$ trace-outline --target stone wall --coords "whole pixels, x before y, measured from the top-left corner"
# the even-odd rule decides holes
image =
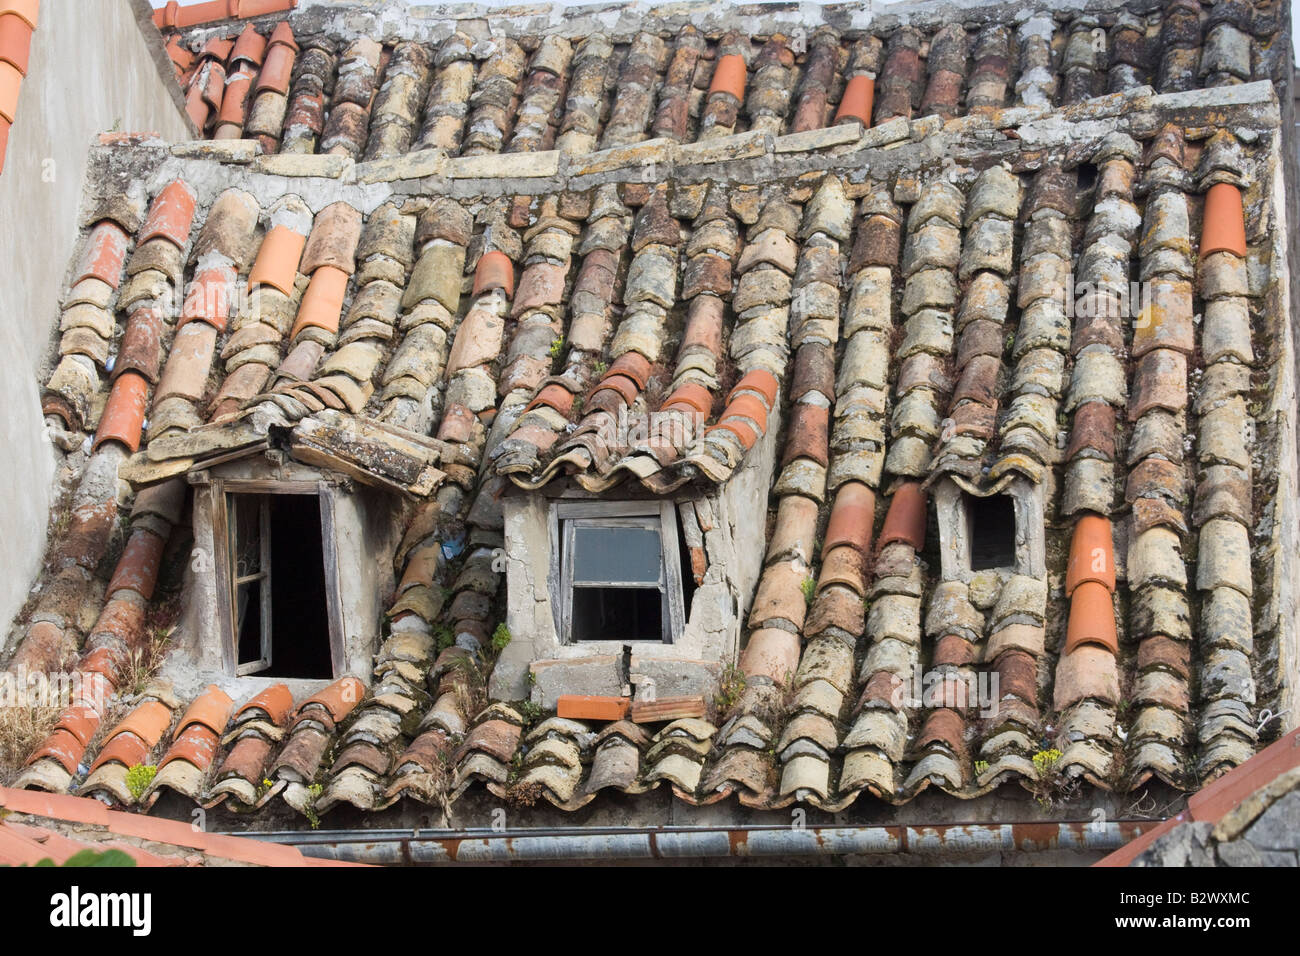
[[[1140,867],[1161,866],[1273,866],[1294,867],[1300,864],[1300,768],[1294,768],[1257,791],[1217,822],[1185,822],[1155,840],[1131,865]]]

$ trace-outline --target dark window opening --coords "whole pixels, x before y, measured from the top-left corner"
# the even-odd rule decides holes
[[[1014,501],[1010,496],[998,494],[985,498],[968,496],[967,503],[968,525],[971,549],[971,570],[979,570],[1012,567],[1016,564],[1015,536],[1016,522]]]
[[[1093,188],[1096,182],[1098,173],[1098,169],[1096,165],[1092,163],[1081,163],[1077,168],[1077,187],[1079,192],[1082,193]]]
[[[635,641],[661,641],[663,632],[661,595],[659,591],[646,588],[608,588],[575,586],[573,594],[573,637],[575,641],[600,640]]]
[[[231,494],[227,500],[230,540],[233,625],[237,644],[237,673],[305,679],[327,679],[333,677],[320,504],[318,496],[306,494],[263,495]]]

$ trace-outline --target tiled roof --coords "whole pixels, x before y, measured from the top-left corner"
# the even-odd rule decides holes
[[[107,809],[95,800],[0,788],[0,808],[5,811],[0,823],[0,865],[34,865],[45,859],[62,865],[70,858],[87,851],[102,853],[113,849],[129,856],[136,866],[344,866],[353,865],[304,856],[292,847],[252,839],[205,832],[187,823],[159,820]]]
[[[608,788],[634,794],[665,785],[686,802],[843,808],[866,794],[902,804],[931,786],[970,799],[1015,780],[1034,790],[1052,773],[1125,792],[1154,777],[1186,791],[1247,759],[1259,744],[1261,711],[1285,699],[1283,564],[1287,434],[1288,299],[1273,222],[1281,206],[1277,110],[1268,83],[1243,83],[1271,70],[1274,7],[1175,1],[1161,11],[1035,15],[1007,24],[816,31],[800,42],[763,34],[631,31],[626,38],[541,36],[385,42],[295,31],[294,80],[278,96],[288,120],[260,128],[207,97],[208,118],[258,139],[202,144],[115,143],[96,152],[97,189],[63,311],[59,363],[43,394],[70,447],[94,431],[89,477],[104,459],[142,489],[99,619],[79,620],[111,541],[115,506],[86,478],[18,658],[31,663],[70,657],[118,687],[155,584],[161,550],[184,505],[183,471],[277,440],[297,457],[403,493],[417,504],[397,554],[388,632],[364,695],[339,685],[317,702],[141,699],[137,727],[95,738],[102,715],[71,711],[24,772],[20,786],[93,789],[131,804],[121,776],[142,748],[165,763],[144,803],[165,787],[207,805],[383,808],[404,797],[436,804],[475,786],[576,810]],[[655,726],[526,718],[521,707],[478,699],[466,660],[484,653],[498,616],[501,493],[567,480],[594,492],[627,483],[661,493],[723,483],[760,443],[776,453],[767,558],[745,611],[744,690],[724,713]],[[980,498],[1017,486],[1042,496],[1044,534],[1018,543],[1032,572],[948,576],[927,503],[953,486]],[[956,687],[996,672],[1001,694],[990,714],[961,702],[921,709],[899,694],[923,670]],[[624,410],[704,418],[701,442],[608,438]],[[1069,276],[1109,301],[1138,279],[1154,292],[1135,323],[1062,300]],[[207,59],[255,91],[275,49],[244,31],[233,47]],[[196,717],[154,739],[161,706]],[[700,535],[712,530],[708,501],[697,501]],[[157,303],[187,291],[178,317]]]
[[[38,22],[39,0],[3,0],[0,4],[0,171],[2,171],[11,128],[16,119],[18,101],[22,82],[27,73],[32,37]]]

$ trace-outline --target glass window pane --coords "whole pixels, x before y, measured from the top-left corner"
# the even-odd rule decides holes
[[[660,580],[661,558],[660,535],[657,529],[641,527],[611,526],[579,526],[574,528],[573,580],[574,584],[616,582],[633,582],[656,586]]]

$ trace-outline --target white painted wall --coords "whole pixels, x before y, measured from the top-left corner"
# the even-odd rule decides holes
[[[129,0],[43,0],[0,183],[0,256],[5,278],[0,284],[0,535],[3,552],[0,579],[0,622],[8,623],[23,604],[43,556],[55,458],[52,446],[46,441],[39,402],[66,274],[77,245],[81,196],[89,146],[99,132],[113,128],[156,131],[167,139],[188,139],[187,125],[157,66],[155,55],[162,54],[160,37],[152,53],[137,22],[137,12],[149,13]]]

